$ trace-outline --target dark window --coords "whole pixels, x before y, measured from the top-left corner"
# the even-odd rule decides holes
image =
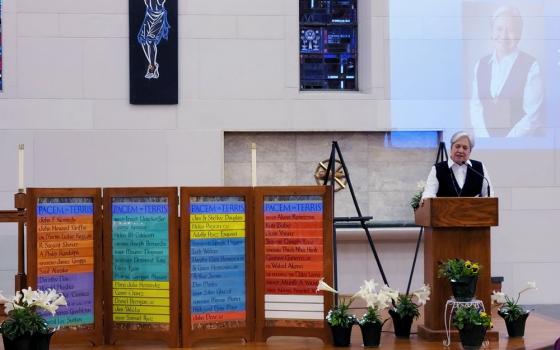
[[[358,90],[357,75],[357,0],[300,0],[300,90]]]

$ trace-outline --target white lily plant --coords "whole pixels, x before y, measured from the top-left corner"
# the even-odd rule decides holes
[[[53,289],[49,289],[45,291],[39,290],[33,290],[30,286],[26,289],[22,289],[21,291],[17,291],[15,295],[10,299],[6,298],[0,290],[0,303],[4,304],[4,310],[7,315],[9,315],[10,311],[17,309],[27,309],[36,308],[43,309],[49,312],[54,316],[59,307],[67,305],[66,299],[62,293],[58,293]]]
[[[374,279],[370,279],[369,281],[365,280],[359,291],[352,297],[359,298],[366,301],[367,311],[358,322],[362,325],[370,323],[381,323],[379,316],[379,312],[392,304],[392,300],[397,298],[399,293],[397,290],[391,288],[386,285],[383,286],[377,290],[378,283],[376,283]]]
[[[355,315],[349,312],[349,308],[353,301],[355,297],[345,298],[341,297],[339,300],[339,304],[331,309],[328,313],[326,317],[327,322],[332,326],[336,326],[346,328],[350,327],[356,323],[356,319]],[[336,294],[340,293],[325,282],[324,277],[319,280],[316,292],[324,291]]]
[[[530,290],[538,290],[535,281],[529,281],[521,291],[517,295],[515,299],[507,295],[503,292],[499,291],[493,291],[491,298],[492,301],[500,306],[498,313],[507,321],[514,321],[518,319],[522,315],[530,313],[530,310],[525,310],[521,308],[518,304],[521,294]]]

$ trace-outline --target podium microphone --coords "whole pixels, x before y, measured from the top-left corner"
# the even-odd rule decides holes
[[[465,161],[464,161],[461,163],[465,165],[470,169],[476,174],[483,178],[483,180],[486,180],[487,184],[487,196],[490,197],[490,184],[487,178],[481,173],[475,169]]]

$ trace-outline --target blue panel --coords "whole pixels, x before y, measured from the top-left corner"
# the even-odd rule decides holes
[[[385,146],[392,148],[412,148],[416,149],[421,148],[437,148],[439,144],[439,137],[437,131],[394,131],[387,134],[385,138]]]

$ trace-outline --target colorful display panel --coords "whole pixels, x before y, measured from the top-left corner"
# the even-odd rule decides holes
[[[312,324],[318,327],[323,327],[323,296],[316,294],[317,281],[324,275],[323,261],[323,202],[321,196],[266,196],[264,202],[264,241],[265,279],[264,283],[265,301],[265,317],[268,326],[299,326],[304,327]],[[290,319],[297,320],[318,320],[315,322],[285,321]]]
[[[114,197],[112,201],[112,230],[113,322],[124,324],[123,328],[136,328],[135,324],[159,324],[159,328],[163,330],[169,329],[170,315],[169,266],[169,237],[168,218],[169,207],[167,197]]]
[[[44,314],[51,326],[79,326],[83,328],[93,328],[94,318],[94,208],[92,198],[38,198],[36,213],[37,217],[37,289],[44,290],[51,288],[63,293],[69,306],[60,308],[55,316]]]
[[[247,326],[246,321],[246,239],[245,215],[246,207],[243,197],[191,197],[190,212],[190,234],[191,298],[191,324],[193,329],[238,328]]]

